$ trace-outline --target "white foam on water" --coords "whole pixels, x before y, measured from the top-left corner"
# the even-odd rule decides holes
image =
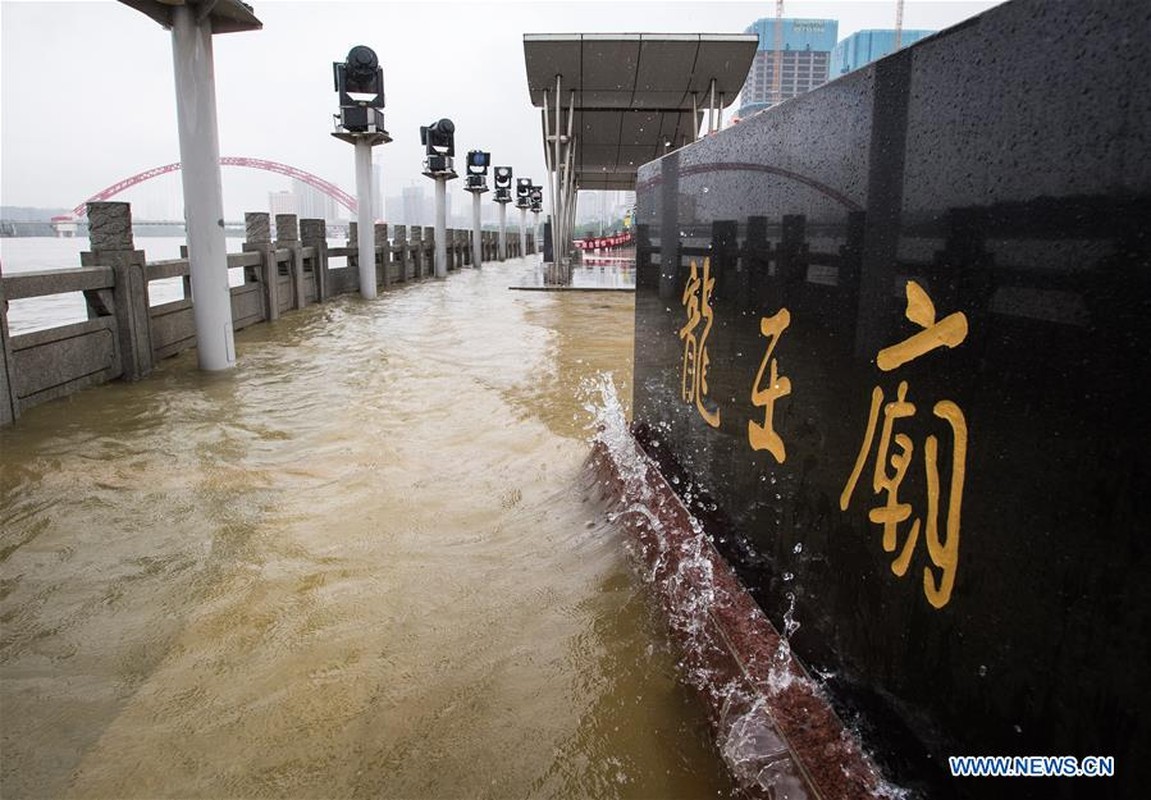
[[[744,789],[764,792],[778,800],[806,800],[809,795],[787,745],[773,723],[766,701],[796,687],[816,697],[826,696],[821,686],[807,676],[793,658],[789,639],[802,625],[795,617],[796,593],[787,592],[788,605],[777,645],[771,657],[765,689],[768,695],[749,692],[743,680],[725,681],[694,656],[715,646],[709,621],[719,602],[713,561],[708,556],[709,540],[699,520],[687,513],[692,535],[673,545],[658,514],[654,511],[649,470],[659,471],[657,465],[640,449],[633,438],[610,374],[603,374],[581,385],[585,408],[592,416],[590,440],[605,447],[624,483],[623,508],[608,515],[612,523],[636,514],[651,535],[643,537],[641,554],[629,547],[630,555],[643,557],[635,565],[641,578],[668,599],[667,608],[671,628],[686,639],[686,655],[677,663],[683,680],[704,695],[713,697],[721,705],[716,744],[735,781]],[[909,792],[885,781],[876,773],[876,796],[888,800],[908,800]],[[858,740],[845,728],[839,745],[845,754],[859,749]],[[751,620],[766,621],[758,606],[751,614]],[[694,485],[689,483],[681,489],[688,503]],[[667,571],[674,555],[675,571]],[[797,544],[794,553],[802,552],[802,544]],[[656,426],[667,429],[666,422]]]

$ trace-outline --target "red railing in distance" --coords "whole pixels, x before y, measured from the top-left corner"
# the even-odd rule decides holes
[[[610,236],[575,240],[573,243],[576,248],[582,250],[595,250],[614,249],[622,247],[629,246],[633,243],[633,238],[630,231]]]

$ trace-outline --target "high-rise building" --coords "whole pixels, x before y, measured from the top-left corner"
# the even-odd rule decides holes
[[[375,221],[383,221],[387,219],[386,210],[386,197],[384,193],[384,165],[381,163],[373,162],[372,167],[372,187],[373,213]]]
[[[434,211],[431,201],[422,185],[411,185],[402,189],[403,207],[403,224],[410,226],[412,225],[427,226],[434,224]]]
[[[273,217],[277,214],[297,214],[297,209],[296,198],[292,191],[278,191],[269,193],[269,208],[270,212]]]
[[[848,73],[895,51],[895,31],[891,29],[869,29],[859,31],[847,37],[834,46],[831,57],[830,80]],[[903,29],[900,34],[900,47],[904,47],[937,32],[932,30],[911,30]]]
[[[831,53],[837,44],[838,21],[829,19],[782,19],[779,44],[781,55],[779,98],[774,97],[774,77],[776,37],[776,21],[773,17],[758,20],[746,29],[744,33],[758,33],[759,39],[758,48],[742,91],[738,115],[744,117],[819,86],[828,80]]]
[[[403,213],[403,197],[399,194],[386,196],[385,200],[384,209],[385,213],[383,219],[391,225],[407,225]]]
[[[301,219],[323,219],[327,221],[335,221],[338,217],[338,212],[335,200],[322,191],[298,179],[292,179],[292,193],[295,197],[296,205],[296,211]]]

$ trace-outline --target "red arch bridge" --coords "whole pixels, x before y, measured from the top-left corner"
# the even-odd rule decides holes
[[[311,173],[282,163],[261,159],[242,157],[224,156],[219,159],[222,166],[233,166],[257,169],[287,176],[298,180],[319,190],[350,211],[354,215],[358,212],[356,199],[336,185]],[[134,186],[162,175],[179,170],[182,164],[176,162],[143,171],[119,181],[96,193],[75,207],[71,213],[72,218],[78,218],[86,215],[87,203],[107,200]]]

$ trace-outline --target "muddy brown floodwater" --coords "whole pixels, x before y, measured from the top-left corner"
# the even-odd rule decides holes
[[[371,303],[347,296],[237,334],[238,368],[220,376],[198,372],[193,353],[163,362],[152,377],[135,384],[111,384],[30,410],[15,427],[0,431],[0,793],[4,798],[87,797],[701,798],[731,795],[731,785],[710,740],[702,710],[676,681],[675,660],[650,596],[629,569],[623,536],[590,497],[583,463],[589,449],[587,384],[610,372],[621,397],[630,398],[633,297],[625,294],[551,294],[508,291],[521,261],[390,291]]]

